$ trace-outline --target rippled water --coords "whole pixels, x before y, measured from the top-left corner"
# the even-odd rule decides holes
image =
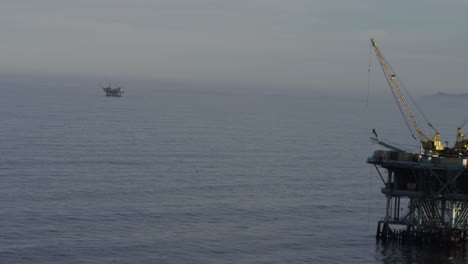
[[[1,132],[0,149],[0,263],[306,263],[430,263],[458,263],[466,261],[465,248],[451,250],[385,246],[375,243],[376,222],[383,214],[383,197],[379,192],[380,178],[364,161],[374,148],[368,141],[372,127],[382,127],[389,137],[406,137],[400,115],[392,103],[371,103],[367,108],[364,99],[301,92],[170,90],[161,88],[127,89],[127,96],[120,98],[106,98],[98,89],[76,89],[38,88],[27,93],[22,88],[2,87],[3,91],[0,101]]]

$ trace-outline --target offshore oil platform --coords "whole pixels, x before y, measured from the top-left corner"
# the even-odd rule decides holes
[[[381,191],[386,197],[385,217],[378,221],[376,237],[377,241],[394,241],[402,243],[449,245],[459,245],[468,239],[468,139],[464,138],[462,128],[468,120],[458,127],[456,141],[453,147],[443,146],[440,133],[428,121],[428,126],[432,128],[436,134],[432,137],[426,136],[422,131],[413,111],[404,94],[404,87],[384,57],[375,40],[371,38],[371,43],[401,113],[414,138],[420,143],[420,152],[414,153],[404,151],[380,140],[375,130],[373,130],[374,136],[371,140],[385,147],[388,150],[377,150],[367,159],[367,163],[374,165],[383,183]]]
[[[122,97],[124,93],[124,89],[120,87],[114,88],[112,88],[110,81],[108,85],[109,86],[105,86],[99,85],[104,91],[106,95],[106,96],[113,97]]]

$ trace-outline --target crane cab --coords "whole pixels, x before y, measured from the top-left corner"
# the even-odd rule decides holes
[[[421,141],[422,145],[424,149],[431,150],[437,153],[443,150],[444,150],[440,137],[440,133],[438,132],[437,132],[434,137],[426,141]]]
[[[467,151],[468,147],[468,139],[466,139],[464,138],[464,134],[461,128],[459,127],[457,130],[457,136],[454,148],[460,151],[465,152]]]

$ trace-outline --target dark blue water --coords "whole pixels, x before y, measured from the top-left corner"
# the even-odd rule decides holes
[[[362,97],[335,96],[306,92],[170,90],[159,87],[128,89],[124,98],[106,98],[100,90],[92,88],[69,89],[44,86],[25,92],[28,87],[3,87],[0,99],[0,263],[330,263],[466,263],[465,248],[451,250],[385,246],[375,243],[376,223],[384,213],[380,178],[364,161],[375,147],[367,140],[373,127],[382,127],[388,137],[398,140],[408,136],[398,111],[391,102],[367,104]]]

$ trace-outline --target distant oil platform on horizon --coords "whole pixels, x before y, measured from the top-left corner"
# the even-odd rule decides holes
[[[124,89],[121,87],[112,88],[111,82],[108,82],[110,83],[106,86],[99,85],[104,91],[108,97],[122,97],[124,93]]]

